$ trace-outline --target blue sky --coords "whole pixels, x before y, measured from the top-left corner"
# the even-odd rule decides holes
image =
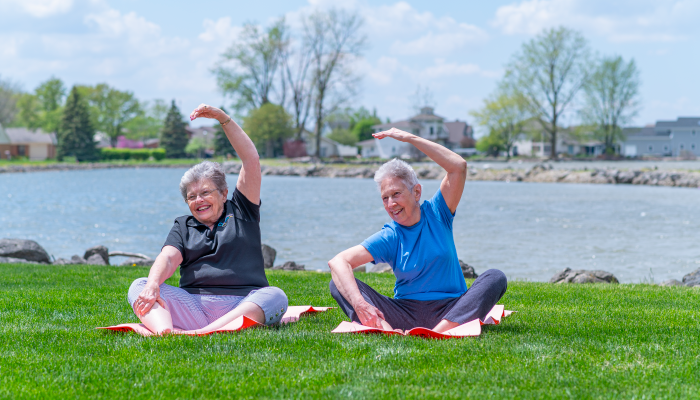
[[[470,120],[469,111],[479,107],[483,99],[493,91],[513,53],[544,28],[562,25],[581,31],[589,41],[592,49],[602,55],[620,55],[627,59],[634,58],[641,73],[641,110],[634,123],[640,125],[686,116],[700,116],[700,0],[657,1],[541,0],[509,1],[382,1],[345,0],[342,7],[354,9],[364,16],[368,47],[356,65],[356,71],[363,76],[362,89],[352,105],[376,109],[382,118],[403,119],[411,112],[410,96],[419,85],[430,88],[434,95],[437,113],[450,119]],[[224,102],[210,69],[240,31],[242,24],[252,22],[264,25],[283,14],[292,25],[312,9],[332,6],[335,2],[328,0],[221,1],[211,0],[207,2],[112,0],[0,0],[0,77],[14,80],[29,91],[52,75],[62,78],[68,85],[106,82],[120,89],[133,91],[141,99],[176,99],[184,115],[201,102],[218,105]]]

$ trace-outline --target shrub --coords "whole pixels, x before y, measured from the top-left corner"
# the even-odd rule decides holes
[[[153,149],[140,149],[118,148],[101,148],[101,159],[106,161],[117,160],[137,160],[142,161],[147,160],[152,156],[154,159],[159,161],[165,159],[165,150],[161,148]]]
[[[155,160],[160,161],[164,159],[166,155],[166,153],[165,149],[161,148],[157,148],[155,149],[151,149],[150,154]]]

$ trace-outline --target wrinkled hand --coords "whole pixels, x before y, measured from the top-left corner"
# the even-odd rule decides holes
[[[222,111],[221,109],[204,104],[200,104],[190,115],[190,119],[191,121],[198,118],[206,118],[215,119],[221,123],[225,122],[229,118],[227,114]]]
[[[160,305],[167,310],[169,310],[166,303],[160,296],[159,291],[159,287],[156,285],[151,286],[147,285],[140,294],[133,305],[134,312],[139,318],[148,313],[156,302]]]
[[[385,318],[382,312],[378,309],[367,302],[363,301],[353,307],[359,318],[361,323],[366,326],[375,328],[384,329],[381,323]]]
[[[391,128],[391,129],[373,134],[373,138],[374,137],[378,139],[382,139],[386,137],[390,137],[402,142],[405,142],[416,136],[414,135],[396,128]]]

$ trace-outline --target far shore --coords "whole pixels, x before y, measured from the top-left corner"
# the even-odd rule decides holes
[[[610,184],[624,184],[700,188],[700,162],[630,161],[597,161],[583,162],[579,161],[541,162],[516,160],[510,161],[469,161],[468,181],[481,181]],[[261,165],[263,175],[284,176],[350,178],[372,178],[382,162],[359,162],[355,161],[341,162],[322,162],[318,163],[275,159],[263,159]],[[202,160],[178,160],[166,162],[138,162],[60,163],[56,162],[16,164],[12,163],[0,163],[0,173],[19,173],[49,171],[69,171],[126,168],[187,168]],[[445,174],[444,170],[431,161],[412,163],[420,179],[442,179]],[[241,165],[238,161],[226,161],[220,160],[228,173],[235,174],[240,171]]]

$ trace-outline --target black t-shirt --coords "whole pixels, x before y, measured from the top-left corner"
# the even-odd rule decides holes
[[[235,188],[230,200],[226,200],[224,212],[212,230],[190,215],[177,218],[164,244],[177,248],[183,256],[180,273],[180,287],[192,294],[233,295],[245,296],[253,290],[269,286],[265,274],[261,246],[260,219],[259,206],[251,202]]]

